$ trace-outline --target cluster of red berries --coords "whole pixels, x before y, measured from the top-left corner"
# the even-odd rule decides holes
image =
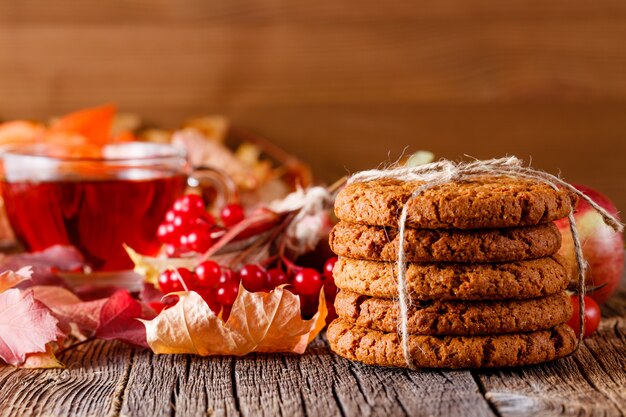
[[[293,268],[289,273],[278,267],[272,268],[267,270],[259,265],[250,264],[242,267],[239,271],[235,272],[212,261],[206,261],[197,266],[193,271],[183,268],[163,272],[159,278],[159,288],[165,293],[189,290],[197,292],[207,303],[216,314],[223,309],[223,317],[227,318],[231,307],[237,298],[240,284],[247,290],[251,292],[268,292],[280,285],[287,285],[286,289],[300,297],[302,316],[309,319],[318,311],[319,294],[323,287],[329,310],[334,311],[332,307],[337,291],[334,281],[332,270],[338,258],[334,257],[327,260],[322,274],[311,268]],[[334,313],[330,313],[331,319]]]
[[[167,212],[164,221],[158,226],[157,237],[165,246],[166,254],[171,257],[178,256],[191,252],[204,253],[225,233],[225,229],[233,226],[243,220],[244,216],[243,208],[237,204],[229,204],[220,211],[221,225],[217,223],[215,218],[207,211],[202,197],[193,194],[189,194],[177,199],[172,208]]]

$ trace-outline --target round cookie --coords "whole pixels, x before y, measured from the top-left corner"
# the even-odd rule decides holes
[[[563,258],[556,256],[532,260],[507,263],[488,263],[476,264],[448,263],[408,264],[406,276],[408,290],[412,298],[418,300],[493,300],[534,298],[557,294],[566,289],[569,279]],[[379,298],[397,298],[396,263],[349,259],[340,256],[333,270],[335,284],[341,289]]]
[[[573,311],[569,296],[565,292],[551,296],[524,300],[490,301],[428,301],[414,304],[409,311],[408,330],[409,334],[436,335],[453,335],[462,336],[527,332],[547,329],[568,321]],[[335,309],[338,316],[365,328],[387,332],[396,332],[399,315],[398,305],[394,300],[374,298],[343,290],[337,294],[335,301]]]
[[[479,368],[530,365],[549,361],[566,356],[576,349],[576,338],[573,331],[564,323],[551,329],[527,333],[519,333],[491,336],[448,336],[442,337],[418,335],[409,336],[410,353],[416,367],[423,368]],[[402,367],[408,367],[403,355],[397,333],[387,333],[366,329],[340,318],[330,324],[327,331],[327,337],[332,351],[348,359],[371,365]]]
[[[545,184],[534,180],[497,176],[487,176],[459,182],[452,182],[432,188],[408,202],[407,227],[436,229],[447,228],[472,229],[481,228],[496,228],[535,225],[550,222],[567,216],[571,208],[577,204],[578,199],[576,195],[565,189],[556,190]],[[383,179],[349,184],[338,194],[335,204],[335,213],[339,219],[360,224],[396,227],[403,205],[423,182],[406,182],[390,179]]]
[[[504,262],[534,259],[549,256],[557,252],[561,244],[561,234],[553,222],[541,225],[503,229],[458,230],[406,229],[405,237],[406,259],[410,262]],[[331,249],[338,255],[356,259],[365,259],[385,261],[396,261],[399,237],[398,229],[354,224],[341,221],[331,230],[329,241]]]

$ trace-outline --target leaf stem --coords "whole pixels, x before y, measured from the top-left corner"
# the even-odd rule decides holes
[[[55,356],[59,356],[82,345],[90,342],[96,340],[96,336],[91,336],[79,342],[73,344],[59,351]]]

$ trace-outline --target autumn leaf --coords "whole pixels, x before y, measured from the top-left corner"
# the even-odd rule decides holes
[[[69,246],[56,245],[39,252],[27,253],[20,253],[8,255],[0,255],[0,271],[11,270],[17,270],[25,265],[29,265],[32,269],[32,279],[19,287],[41,285],[57,285],[64,286],[64,282],[58,275],[57,271],[71,271],[80,268],[84,265],[84,259],[82,255],[75,247]]]
[[[307,345],[324,328],[327,312],[324,296],[320,294],[319,312],[311,320],[302,320],[300,313],[300,304],[297,296],[281,287],[279,287],[268,293],[263,292],[251,293],[240,286],[239,295],[233,306],[228,320],[225,322],[212,311],[204,300],[195,292],[176,293],[181,298],[176,305],[163,311],[153,320],[143,322],[146,328],[148,344],[155,353],[189,353],[203,356],[214,355],[243,355],[253,352],[286,352],[303,353]]]
[[[32,369],[42,369],[65,368],[65,365],[57,359],[55,355],[54,350],[50,342],[46,347],[46,352],[28,354],[24,363],[20,365],[21,368]]]
[[[93,335],[97,329],[99,325],[101,311],[107,300],[106,298],[90,301],[83,301],[70,291],[64,288],[56,286],[37,286],[32,288],[35,299],[45,304],[59,321],[59,327],[67,334],[71,333],[78,338],[83,338]],[[74,325],[78,332],[71,330]]]
[[[98,328],[95,334],[97,338],[108,340],[119,340],[136,345],[147,347],[145,326],[137,319],[142,317],[143,311],[141,304],[126,291],[122,290],[117,292],[109,298],[102,308],[100,315]]]
[[[23,267],[16,272],[9,270],[5,271],[0,274],[0,294],[4,291],[17,285],[26,280],[30,280],[32,275],[32,271],[30,267]]]
[[[73,112],[62,117],[49,126],[49,133],[53,134],[56,133],[75,134],[84,137],[88,143],[99,145],[103,145],[110,140],[113,121],[116,111],[116,106],[108,104],[102,106],[84,109]]]
[[[62,335],[57,326],[58,321],[44,304],[34,299],[32,291],[24,291],[13,288],[0,293],[0,358],[11,365],[18,365],[24,362],[28,353],[46,352],[46,344],[56,341]]]

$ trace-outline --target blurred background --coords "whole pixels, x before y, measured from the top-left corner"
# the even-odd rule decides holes
[[[329,182],[348,172],[371,167],[419,149],[431,150],[438,157],[459,158],[465,155],[481,158],[515,155],[573,182],[588,184],[607,194],[624,212],[626,205],[626,2],[620,0],[578,1],[540,1],[446,0],[430,2],[363,0],[359,1],[227,0],[117,0],[95,1],[61,0],[0,1],[0,121],[17,118],[42,119],[84,107],[113,102],[123,111],[140,114],[147,124],[173,128],[189,117],[218,113],[266,137],[309,162],[319,178]]]

